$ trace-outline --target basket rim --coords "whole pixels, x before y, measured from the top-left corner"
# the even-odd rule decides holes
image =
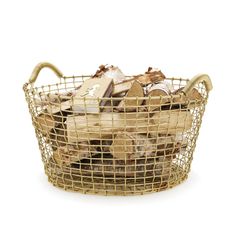
[[[117,101],[124,100],[146,100],[161,99],[166,98],[171,100],[177,98],[181,98],[183,97],[187,98],[185,94],[182,92],[178,93],[180,94],[172,94],[156,96],[132,97],[106,97],[100,98],[94,97],[90,97],[76,98],[76,100],[80,100],[82,101],[89,100],[103,101],[115,100],[113,101],[119,100]],[[43,85],[39,86],[35,86],[30,83],[26,82],[23,86],[23,90],[26,92],[31,92],[34,94],[39,95],[43,92],[37,92],[38,89],[43,89],[44,87],[53,86],[57,86],[61,85],[65,83],[70,84],[74,84],[73,80],[70,82],[66,82],[66,79],[71,79],[82,78],[80,79],[86,78],[90,78],[94,75],[73,75],[71,76],[65,76],[61,78],[60,77],[60,82],[56,83]],[[191,80],[186,78],[182,78],[168,77],[170,78],[165,78],[165,80],[178,81],[185,81],[186,83]],[[52,92],[48,91],[49,92],[45,92],[45,94],[53,94],[56,92]],[[124,76],[130,78],[135,76],[129,75]],[[75,100],[73,96],[72,98],[72,103],[74,99]],[[60,98],[60,94],[58,94],[58,98]],[[83,82],[82,80],[78,82]],[[72,89],[71,87],[68,91]],[[122,83],[117,83],[120,84]],[[192,99],[187,99],[190,100]]]

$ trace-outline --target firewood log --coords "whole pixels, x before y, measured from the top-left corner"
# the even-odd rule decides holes
[[[130,178],[130,179],[134,178],[137,180],[144,180],[144,177],[158,177],[161,175],[163,168],[163,163],[158,161],[158,159],[151,158],[149,159],[142,158],[142,159],[127,160],[123,160],[113,159],[112,157],[106,158],[105,157],[101,159],[91,159],[90,163],[80,164],[78,162],[78,169],[71,169],[76,174],[80,174],[88,176],[108,177],[117,178]]]
[[[178,97],[174,97],[173,100],[174,103],[178,103],[182,105],[184,105],[188,108],[191,108],[198,107],[203,101],[204,100],[203,97],[199,91],[195,88],[193,88],[191,92],[185,96],[185,95],[180,96]],[[177,95],[181,93],[184,87],[182,87],[172,92],[173,95]]]
[[[148,110],[151,111],[156,109],[160,109],[160,105],[163,104],[167,103],[171,100],[167,97],[164,97],[170,95],[172,88],[171,84],[165,81],[163,81],[158,83],[157,83],[150,86],[147,90],[147,95],[149,98],[145,103],[147,107]]]
[[[120,73],[119,71],[115,71],[115,73],[117,72],[117,79],[113,79],[114,81],[114,88],[112,94],[112,96],[117,96],[122,93],[126,92],[131,88],[134,81],[137,81],[143,86],[157,82],[163,81],[165,79],[165,75],[158,69],[153,69],[149,67],[147,72],[144,74],[137,75],[132,77],[133,76],[129,76],[125,77],[122,72]],[[114,76],[112,75],[113,71],[111,70],[117,69],[117,67],[111,66],[110,73],[109,71],[109,67],[102,65],[95,75],[92,77],[96,78],[104,76],[113,78]]]
[[[134,159],[135,156],[134,155],[135,148],[134,147],[134,139],[131,134],[127,133],[121,133],[117,134],[113,141],[112,145],[110,147],[110,151],[114,158],[117,159],[124,159],[122,160]]]
[[[49,102],[50,103],[58,103],[58,104],[65,101],[70,100],[72,96],[72,91],[71,93],[69,92],[65,93],[54,93],[56,94],[51,93],[46,95],[44,99],[45,100]]]
[[[156,111],[152,117],[152,122],[156,125],[156,129],[152,129],[153,131],[149,133],[153,136],[156,136],[161,133],[164,134],[175,134],[187,131],[188,130],[192,127],[192,122],[193,120],[191,112],[186,110],[168,110],[164,111]]]
[[[55,128],[59,126],[59,128],[62,126],[64,126],[64,122],[66,121],[66,117],[68,114],[68,112],[62,111],[59,112],[54,114],[46,112],[48,111],[46,110],[44,110],[36,117],[34,122],[37,127],[42,133],[45,136],[49,136],[51,131]]]
[[[131,87],[126,94],[125,97],[133,97],[133,98],[137,97],[137,99],[122,99],[122,100],[119,104],[117,108],[120,111],[125,111],[129,112],[130,111],[134,111],[138,109],[143,102],[143,100],[138,98],[143,97],[144,97],[144,93],[143,89],[141,85],[138,81],[134,81]]]
[[[127,79],[122,82],[115,84],[114,87],[112,94],[112,96],[117,96],[122,93],[127,92],[132,86],[132,85],[134,82],[135,81],[139,82],[142,86],[144,86],[158,82],[160,82],[164,80],[165,79],[165,75],[159,70],[153,70],[152,72],[149,67],[149,69],[150,71],[148,71],[144,74],[142,74],[127,78]]]
[[[125,82],[119,83],[114,85],[114,90],[113,88],[112,96],[119,96],[119,94],[127,92],[132,86],[133,82],[134,84],[135,79],[133,78],[129,79],[124,81]]]
[[[166,78],[164,74],[160,71],[162,70],[156,69],[152,69],[154,68],[149,67],[147,72],[144,73],[146,74],[143,74],[135,76],[135,79],[141,83],[141,84],[146,85],[153,83],[156,83],[162,81]]]
[[[72,91],[71,93],[67,92],[69,93],[59,93],[61,94],[55,93],[56,94],[52,93],[44,94],[40,93],[36,93],[34,99],[35,105],[43,107],[52,104],[59,105],[59,104],[71,99],[72,95]]]
[[[64,123],[66,120],[67,115],[70,114],[71,111],[67,110],[65,111],[60,111],[56,113],[50,115],[53,117],[53,118],[55,122],[55,126],[63,125],[64,127]]]
[[[154,156],[154,153],[156,149],[155,145],[147,136],[139,134],[134,134],[130,132],[124,132],[122,133],[118,133],[114,139],[112,144],[110,148],[111,153],[115,159],[124,159],[122,160],[134,159],[139,158],[145,156],[145,157],[149,157]]]
[[[110,66],[104,65],[100,65],[99,68],[93,76],[93,78],[106,78],[113,79],[114,84],[116,84],[124,81],[126,78],[122,71],[119,68],[112,65]]]
[[[56,153],[54,153],[54,157],[49,160],[53,168],[58,167],[56,170],[62,173],[68,173],[74,176],[84,176],[92,177],[94,179],[98,177],[102,179],[106,176],[108,180],[111,179],[123,179],[128,183],[137,183],[145,180],[145,182],[154,180],[152,177],[157,177],[163,181],[167,181],[171,174],[172,159],[163,157],[151,158],[145,158],[130,160],[121,160],[115,159],[110,155],[104,156],[100,158],[85,158],[75,162],[68,166],[59,159],[57,163],[55,159]],[[70,162],[68,160],[64,162]],[[55,161],[57,164],[55,165]],[[126,181],[127,179],[130,181]]]
[[[66,121],[67,127],[67,132],[68,142],[71,143],[77,142],[83,140],[112,139],[118,132],[126,131],[130,131],[134,133],[144,133],[149,134],[155,137],[160,133],[165,134],[177,134],[175,133],[186,131],[190,129],[192,124],[192,114],[188,111],[169,110],[165,111],[157,111],[152,113],[154,113],[152,117],[149,117],[147,112],[119,113],[111,113],[89,114],[82,116],[68,116]]]
[[[63,147],[63,146],[67,145],[67,137],[66,126],[65,124],[61,124],[56,127],[52,129],[51,128],[49,139],[53,150],[55,150],[59,147]]]
[[[90,142],[91,144],[98,152],[103,154],[110,153],[110,145],[112,144],[112,140],[105,140],[99,139],[101,140],[91,140]]]
[[[110,97],[111,94],[113,89],[113,80],[109,78],[100,78],[98,79],[90,79],[86,80],[78,91],[73,100],[72,108],[74,112],[81,113],[99,113],[100,111],[100,106],[104,106],[106,102],[106,100],[101,98],[108,97]]]
[[[50,131],[55,127],[55,121],[52,116],[52,115],[46,113],[42,113],[40,114],[36,117],[34,122],[37,128],[41,131],[43,135],[49,135]]]
[[[100,106],[100,107],[102,110],[102,112],[114,112],[118,111],[116,109],[120,102],[119,98],[118,100],[116,99],[110,99],[109,101],[108,99],[104,106]]]
[[[84,141],[86,142],[82,142],[76,145],[71,145],[61,146],[53,153],[53,157],[56,163],[60,166],[70,166],[71,164],[81,160],[81,159],[90,158],[96,151],[96,149],[89,145],[88,142]]]
[[[147,123],[148,113],[142,112],[144,113],[106,113],[105,112],[98,114],[89,114],[82,116],[68,116],[66,122],[67,126],[67,130],[68,142],[71,143],[83,140],[111,139],[114,134],[121,131],[128,130],[145,133],[148,131],[148,127]]]
[[[72,100],[68,100],[60,103],[54,103],[47,106],[47,112],[50,114],[54,114],[59,113],[65,111],[70,111],[71,109],[72,104]]]

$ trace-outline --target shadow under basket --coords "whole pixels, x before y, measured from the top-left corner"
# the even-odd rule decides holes
[[[84,193],[106,195],[136,195],[165,190],[171,188],[187,179],[191,164],[193,155],[209,92],[213,88],[209,76],[204,74],[198,75],[190,80],[178,78],[166,78],[165,80],[170,83],[174,90],[179,92],[164,96],[128,97],[115,96],[104,98],[78,98],[74,95],[81,86],[90,76],[65,76],[52,64],[45,62],[36,66],[29,81],[23,87],[37,137],[46,175],[52,184],[62,189]],[[52,69],[59,78],[59,83],[35,87],[34,84],[40,71],[46,67]],[[80,102],[86,109],[89,105],[100,112],[93,113],[77,111],[74,107]],[[118,109],[118,105],[123,102],[122,110]],[[131,76],[127,76],[127,80],[132,80]]]

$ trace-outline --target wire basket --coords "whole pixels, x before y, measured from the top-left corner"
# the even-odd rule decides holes
[[[76,76],[66,77],[53,65],[49,63],[40,63],[35,68],[29,81],[23,87],[40,149],[46,175],[52,184],[66,190],[105,195],[133,195],[161,191],[177,185],[186,179],[189,173],[197,138],[209,92],[213,88],[208,76],[203,74],[195,76],[192,80],[172,78],[166,78],[176,89],[183,89],[179,93],[166,96],[128,97],[94,98],[92,103],[101,111],[97,114],[84,113],[73,111],[70,107],[79,100],[70,95],[92,76]],[[37,87],[34,84],[40,71],[45,67],[52,69],[59,78],[59,83]],[[133,108],[132,112],[125,108],[122,112],[115,112],[116,104],[121,101],[130,104]],[[200,98],[192,95],[194,90],[200,94]],[[88,98],[81,98],[86,107]]]

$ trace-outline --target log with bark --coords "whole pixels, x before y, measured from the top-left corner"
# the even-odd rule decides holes
[[[67,138],[66,125],[64,124],[62,124],[50,130],[49,140],[51,144],[53,150],[56,150],[57,148],[65,146],[68,143]]]
[[[85,158],[70,165],[66,165],[60,158],[58,164],[55,159],[56,153],[54,153],[53,158],[49,160],[51,165],[52,163],[55,169],[55,164],[63,174],[68,173],[72,176],[77,176],[88,177],[94,180],[98,178],[103,179],[127,179],[126,183],[140,183],[143,181],[147,182],[152,180],[157,177],[163,181],[167,181],[171,175],[172,161],[175,157],[171,158],[158,157],[154,158],[143,158],[131,160],[121,160],[113,159],[111,155],[104,155],[100,157]],[[67,159],[66,162],[70,162]]]
[[[191,128],[192,122],[192,116],[189,111],[171,110],[161,111],[154,112],[153,116],[149,118],[149,114],[146,112],[120,113],[111,113],[89,114],[82,116],[68,116],[66,121],[67,127],[67,132],[68,142],[71,143],[77,142],[83,140],[112,139],[118,132],[126,131],[130,131],[134,133],[145,133],[156,137],[159,133],[170,134],[175,134],[179,132],[184,132]]]
[[[90,143],[94,149],[95,148],[98,152],[98,153],[105,154],[110,153],[110,147],[112,143],[112,140],[105,140],[99,139],[101,140],[91,140]]]
[[[114,139],[110,148],[110,152],[115,159],[120,159],[127,160],[140,158],[144,157],[149,158],[157,156],[161,156],[170,157],[174,154],[178,153],[180,150],[181,144],[177,141],[173,135],[165,136],[159,136],[156,138],[148,137],[147,135],[139,134],[135,134],[131,132],[123,132],[117,134]]]
[[[75,95],[80,87],[81,86],[76,86],[72,91],[68,91],[59,93],[51,93],[45,94],[41,92],[35,94],[34,101],[37,107],[41,107],[43,110],[47,110],[48,113],[53,115],[59,112],[71,111],[72,101],[72,99]]]
[[[166,78],[164,74],[161,71],[161,70],[150,67],[149,67],[147,71],[146,70],[145,74],[138,75],[134,76],[135,79],[141,83],[141,84],[146,85],[154,83],[157,83],[162,81]]]
[[[191,92],[185,96],[183,94],[178,97],[173,98],[173,102],[177,104],[179,104],[186,107],[187,108],[192,108],[199,107],[204,101],[204,99],[201,93],[195,88],[193,88]],[[172,92],[173,95],[176,95],[181,94],[184,87],[182,87]]]
[[[112,94],[112,96],[118,96],[123,93],[127,92],[132,86],[132,85],[135,81],[138,82],[144,87],[148,85],[160,82],[164,80],[165,78],[165,76],[160,70],[156,69],[152,69],[151,66],[145,74],[142,74],[138,75],[131,77],[133,76],[128,77],[124,80],[121,82],[115,84],[114,87]]]
[[[51,115],[47,113],[43,112],[37,116],[34,121],[35,124],[38,130],[40,130],[44,136],[49,135],[50,131],[54,128],[56,123],[52,116],[53,115]]]
[[[92,77],[93,78],[105,78],[112,79],[115,85],[116,84],[125,81],[127,79],[125,75],[123,73],[118,67],[111,65],[110,66],[106,65],[100,65],[98,70],[96,72]]]
[[[191,112],[187,110],[167,110],[163,111],[157,111],[152,113],[154,113],[151,119],[151,120],[156,126],[156,130],[150,132],[151,136],[156,136],[161,133],[162,134],[175,134],[185,132],[189,130],[192,126],[193,118]]]
[[[97,176],[103,177],[120,178],[118,177],[133,178],[140,179],[146,177],[151,177],[160,176],[163,170],[163,164],[158,162],[158,159],[139,159],[126,161],[122,160],[115,160],[110,157],[109,158],[95,159],[92,160],[91,164],[78,164],[78,166],[81,171],[83,175],[92,176],[92,175]]]
[[[58,147],[53,153],[53,157],[55,161],[58,165],[62,167],[65,166],[69,166],[74,163],[76,163],[81,160],[89,158],[97,152],[95,148],[92,147],[89,143],[85,141],[86,142],[81,142],[78,144],[74,145],[66,144],[68,145]]]
[[[148,111],[151,111],[156,109],[160,109],[160,106],[166,103],[170,102],[170,98],[165,96],[169,96],[170,95],[173,88],[172,88],[171,84],[166,81],[162,81],[160,82],[152,85],[146,88],[147,92],[146,96],[147,96],[150,98],[146,100],[145,104],[147,107]]]
[[[68,112],[64,111],[60,111],[56,113],[53,114],[48,112],[47,110],[43,110],[39,115],[35,117],[34,122],[37,127],[42,133],[45,136],[50,136],[50,132],[55,128],[57,127],[60,128],[60,126],[66,130],[64,122],[66,121],[66,118],[68,114]]]
[[[36,105],[40,107],[44,107],[53,104],[58,105],[68,100],[71,100],[72,96],[74,95],[77,88],[74,90],[69,92],[57,93],[49,93],[45,94],[41,92],[37,93],[35,93],[34,101]]]
[[[68,101],[64,101],[60,103],[51,103],[51,104],[47,106],[47,112],[51,114],[55,114],[65,112],[69,112],[69,113],[71,112],[72,100],[66,100]]]
[[[155,156],[156,147],[153,141],[149,139],[146,135],[139,134],[135,134],[131,132],[121,132],[123,133],[118,133],[114,139],[112,144],[110,148],[111,153],[115,159],[121,159],[126,160],[139,158],[144,156],[147,157],[151,157]]]
[[[135,131],[139,131],[145,133],[148,131],[147,123],[146,119],[148,118],[148,113],[106,113],[105,112],[98,114],[89,114],[82,116],[68,116],[66,121],[67,127],[68,142],[73,143],[82,140],[89,140],[108,139],[112,139],[113,135],[120,131],[128,130]]]

